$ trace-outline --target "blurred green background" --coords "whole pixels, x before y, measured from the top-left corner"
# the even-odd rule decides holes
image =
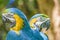
[[[15,2],[9,7],[15,7],[23,11],[26,15],[29,20],[34,14],[41,13],[48,15],[50,17],[49,15],[51,14],[53,6],[54,6],[54,4],[53,0],[15,0]],[[2,10],[4,10],[5,9],[7,4],[8,4],[9,0],[0,0],[0,40],[5,40],[5,36],[8,31],[6,30],[2,21],[2,15],[1,17],[2,12],[1,14]]]

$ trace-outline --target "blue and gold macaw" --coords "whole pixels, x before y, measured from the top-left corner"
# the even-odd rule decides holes
[[[48,16],[44,14],[37,14],[35,15],[29,20],[30,26],[32,30],[36,30],[40,31],[40,35],[42,36],[44,40],[48,40],[48,36],[43,32],[41,30],[45,28],[45,30],[48,30],[50,26],[50,20]]]
[[[23,13],[23,12],[19,10],[16,8],[11,8],[4,10],[2,16],[2,18],[5,23],[6,27],[10,30],[7,35],[6,40],[44,40],[40,34],[39,31],[35,30],[37,31],[33,31],[30,27],[29,23],[26,17]]]

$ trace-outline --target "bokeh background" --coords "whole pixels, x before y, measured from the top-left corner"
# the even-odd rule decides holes
[[[40,13],[40,14],[42,13],[48,15],[50,18],[52,13],[52,10],[54,6],[54,1],[53,0],[15,0],[15,2],[12,5],[10,5],[10,7],[15,7],[23,11],[27,17],[28,19],[29,20],[35,14]],[[2,16],[1,15],[2,13],[1,12],[2,12],[2,10],[6,9],[6,7],[9,1],[9,0],[0,0],[0,40],[5,40],[5,36],[8,31],[5,29],[4,24],[3,25]],[[50,29],[48,30],[47,34],[49,38],[49,40],[53,40],[53,37],[52,36],[53,34],[51,34],[51,32],[53,29]],[[60,4],[60,0],[58,0]],[[54,33],[52,32],[52,33]]]

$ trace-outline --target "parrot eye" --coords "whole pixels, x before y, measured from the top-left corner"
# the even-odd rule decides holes
[[[14,27],[15,23],[15,20],[13,16],[15,14],[11,13],[3,13],[2,15],[2,19],[6,27],[9,28]]]

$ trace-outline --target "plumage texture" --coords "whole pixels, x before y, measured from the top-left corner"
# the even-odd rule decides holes
[[[45,40],[49,40],[47,35],[46,35],[42,32],[40,32],[40,34],[43,38]]]
[[[10,8],[8,9],[7,9],[3,12],[11,12],[16,14],[24,20],[24,25],[22,29],[18,31],[19,33],[20,34],[16,34],[15,30],[10,30],[7,35],[6,40],[44,40],[40,34],[39,31],[36,30],[36,31],[31,30],[30,26],[26,17],[23,13],[24,12],[22,12],[19,10],[15,8]],[[20,21],[20,20],[19,19],[19,21]]]

